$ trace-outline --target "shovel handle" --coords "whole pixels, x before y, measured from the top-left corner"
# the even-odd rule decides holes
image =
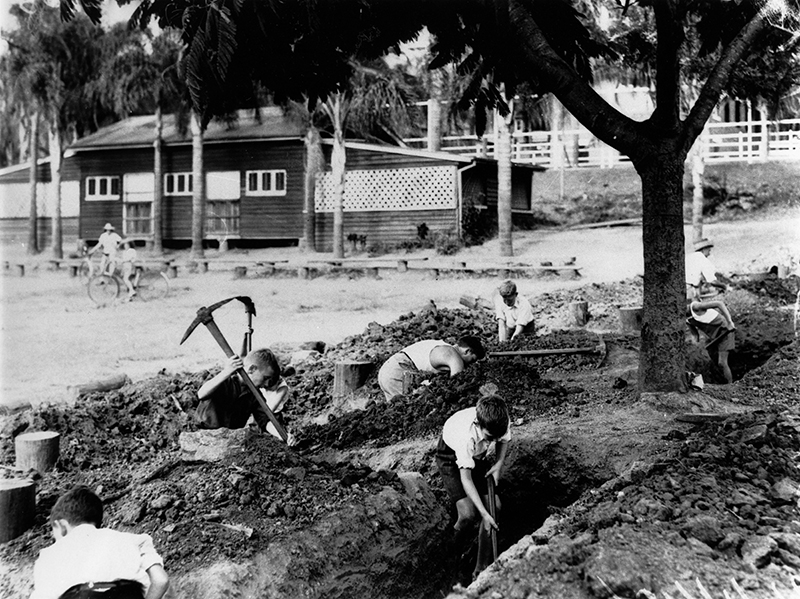
[[[496,501],[495,490],[494,475],[487,476],[487,490],[489,507],[489,513],[496,523]],[[490,532],[493,552],[493,558],[496,562],[498,555],[498,545],[497,530],[493,527]]]
[[[568,348],[558,349],[528,350],[504,351],[496,351],[487,353],[490,357],[513,356],[542,356],[567,354],[598,353],[602,352],[602,346],[596,346],[594,347]]]
[[[244,368],[239,368],[236,372],[239,374],[264,411],[275,428],[283,441],[287,441],[288,435],[285,429],[275,416],[264,400],[261,393],[252,381]],[[234,355],[234,352],[222,334],[219,328],[212,319],[208,322],[204,323],[224,352],[228,358]]]

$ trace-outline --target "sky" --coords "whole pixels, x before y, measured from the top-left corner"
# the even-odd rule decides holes
[[[104,0],[102,9],[103,13],[102,25],[107,27],[121,21],[127,21],[132,13],[138,5],[138,1],[134,0],[125,6],[120,7],[115,0]],[[19,4],[25,7],[33,7],[33,2],[14,0],[0,0],[0,30],[5,31],[12,29],[16,26],[16,20],[10,14],[10,9],[12,5]],[[7,45],[0,35],[0,53],[7,51]],[[58,0],[45,0],[50,6],[58,6]],[[79,4],[76,0],[77,12],[81,12]]]

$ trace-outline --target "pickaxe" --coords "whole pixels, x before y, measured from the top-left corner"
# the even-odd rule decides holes
[[[202,307],[197,311],[197,315],[186,331],[180,343],[181,345],[199,324],[204,324],[229,359],[234,353],[213,319],[212,314],[219,307],[235,299],[242,301],[244,296],[236,296],[218,302],[208,307]],[[287,440],[287,432],[267,405],[262,395],[243,368],[239,368],[237,371],[266,414],[284,442]]]
[[[253,333],[252,322],[252,318],[257,315],[254,303],[250,297],[246,296],[236,296],[235,298],[242,302],[244,304],[247,317],[247,330],[245,331],[242,348],[241,356],[244,357],[252,350],[252,337]]]
[[[494,475],[487,476],[487,491],[489,507],[489,515],[496,521],[497,516],[496,509],[496,501]],[[493,561],[496,561],[498,557],[498,538],[496,528],[491,528],[491,537],[493,556]]]

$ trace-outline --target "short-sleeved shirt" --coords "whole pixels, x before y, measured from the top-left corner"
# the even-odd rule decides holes
[[[685,262],[685,268],[686,284],[698,287],[703,281],[710,282],[716,281],[715,268],[712,262],[702,252],[696,251],[688,255]]]
[[[200,401],[195,413],[196,421],[199,427],[209,429],[226,428],[233,429],[244,428],[251,414],[261,430],[265,431],[269,422],[269,418],[258,401],[236,373],[213,390],[207,398]]]
[[[534,318],[531,305],[527,298],[519,294],[517,296],[513,306],[508,306],[500,295],[496,294],[494,300],[495,316],[497,320],[504,321],[507,327],[512,328],[519,326],[524,327],[532,322]]]
[[[163,566],[163,561],[154,548],[151,535],[127,533],[106,528],[97,528],[91,524],[80,524],[50,546],[42,550],[34,566],[34,590],[29,599],[56,599],[72,586],[90,582],[112,582],[116,580],[131,580],[141,583],[146,591],[150,583],[147,570],[155,565]]]
[[[475,468],[475,459],[483,459],[494,441],[487,440],[477,421],[477,407],[471,407],[457,412],[448,418],[443,428],[442,437],[446,445],[452,449],[456,456],[456,463],[459,468],[468,469]],[[511,440],[510,426],[506,432],[498,441],[507,443]]]
[[[113,231],[106,231],[99,236],[98,241],[98,245],[100,245],[104,254],[109,255],[114,254],[122,240],[119,234]]]

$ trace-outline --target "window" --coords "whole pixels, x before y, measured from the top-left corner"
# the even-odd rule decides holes
[[[224,238],[232,236],[238,236],[240,233],[240,205],[238,201],[208,201],[206,205],[206,213],[205,232],[208,237],[219,237]]]
[[[85,200],[90,201],[115,200],[120,199],[120,178],[116,176],[92,176],[86,178],[86,189]]]
[[[281,196],[286,195],[286,170],[258,170],[256,171],[246,171],[245,175],[246,185],[246,194],[252,196]]]
[[[169,173],[164,175],[164,195],[191,195],[193,190],[192,184],[193,180],[192,173]]]

